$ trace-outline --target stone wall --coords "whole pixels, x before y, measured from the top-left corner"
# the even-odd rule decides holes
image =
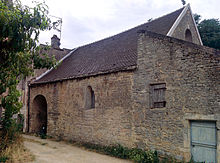
[[[42,95],[46,98],[48,107],[48,135],[59,138],[71,140],[95,143],[106,145],[118,143],[130,147],[138,147],[146,149],[151,149],[174,156],[179,159],[190,159],[190,121],[195,120],[216,121],[218,129],[220,128],[220,113],[219,106],[220,102],[219,73],[219,60],[220,52],[214,49],[197,45],[192,43],[149,32],[141,33],[138,43],[138,52],[137,69],[133,71],[127,71],[96,76],[87,78],[67,80],[60,82],[49,83],[40,85],[32,85],[30,97],[30,131],[32,131],[32,126],[36,120],[33,116],[33,104],[34,98],[38,95]],[[165,83],[166,87],[165,99],[166,101],[166,107],[160,108],[150,108],[150,84]],[[95,109],[90,109],[86,108],[86,91],[88,86],[91,86],[95,94]],[[220,158],[220,145],[218,141],[217,151]],[[220,140],[220,129],[218,131],[218,140]]]
[[[162,153],[166,153],[174,156],[181,160],[184,157],[189,160],[190,156],[190,120],[200,120],[217,121],[217,127],[220,123],[220,86],[220,63],[220,52],[214,49],[197,45],[180,40],[148,32],[149,33],[142,34],[139,40],[138,57],[138,69],[134,74],[134,81],[132,101],[134,102],[132,112],[134,131],[135,144],[140,147],[147,147],[158,150]],[[165,96],[166,102],[166,107],[162,108],[150,108],[149,96],[150,92],[150,84],[155,84],[157,83],[166,83],[166,92]]]
[[[29,76],[25,79],[22,79],[18,85],[17,87],[21,92],[22,93],[20,99],[21,102],[22,100],[23,106],[21,109],[19,114],[22,114],[24,117],[23,131],[27,131],[27,120],[28,112],[27,114],[28,104],[28,84],[29,84],[38,77],[42,74],[48,70],[45,68],[43,69],[36,69],[34,70],[34,74],[33,76]],[[42,44],[40,45],[42,49],[40,52],[41,54],[45,54],[45,53],[49,55],[49,57],[50,57],[54,56],[57,61],[59,61],[61,59],[71,51],[70,49],[56,49],[52,48],[48,49],[45,50],[46,46]]]
[[[180,39],[185,40],[185,32],[188,28],[191,32],[192,36],[192,42],[196,44],[201,45],[201,42],[200,44],[198,33],[196,32],[196,28],[194,23],[193,20],[190,10],[189,8],[186,13],[183,17],[178,25],[174,31],[172,35],[172,37]]]
[[[30,110],[31,115],[30,118],[30,132],[32,132],[34,124],[36,120],[34,117],[33,103],[34,99],[37,95],[42,95],[46,98],[48,106],[48,135],[59,138],[87,142],[98,143],[104,145],[118,143],[128,146],[132,146],[131,137],[131,119],[130,115],[131,105],[131,89],[133,84],[132,81],[132,72],[121,72],[105,75],[92,77],[79,80],[69,80],[61,82],[41,85],[35,87],[31,87]],[[95,95],[95,108],[89,109],[85,108],[86,91],[88,86],[91,86]]]

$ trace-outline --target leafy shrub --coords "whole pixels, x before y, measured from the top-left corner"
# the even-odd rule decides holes
[[[42,139],[46,139],[47,138],[46,131],[46,127],[44,125],[41,129],[41,131],[39,133],[40,138]]]
[[[0,143],[1,141],[0,148],[0,153],[6,148],[12,144],[17,141],[18,138],[20,138],[20,133],[21,129],[19,125],[16,122],[16,120],[12,120],[8,122],[11,124],[7,126],[7,129],[6,127],[1,130],[0,135]]]
[[[22,133],[23,129],[24,125],[23,127],[24,121],[24,115],[22,114],[18,114],[17,117],[17,123],[20,131],[21,131]]]
[[[44,133],[40,133],[40,138],[43,139],[47,139],[47,135]]]
[[[119,143],[118,145],[114,146],[105,147],[105,152],[108,152],[106,153],[112,156],[125,159],[129,157],[129,149],[120,145]]]
[[[157,153],[154,152],[149,150],[147,151],[141,150],[143,149],[134,148],[130,150],[129,155],[129,159],[133,160],[134,162],[141,163],[154,163],[154,162],[156,163],[158,159]]]
[[[112,146],[103,146],[95,144],[89,143],[81,143],[73,142],[74,144],[78,146],[82,146],[88,149],[101,153],[106,154],[111,156],[120,158],[124,159],[128,159],[133,161],[136,163],[196,163],[198,162],[194,162],[192,158],[190,162],[189,162],[181,161],[183,162],[178,161],[174,158],[170,156],[164,156],[163,158],[159,158],[157,151],[153,151],[149,150],[146,151],[138,148],[132,148],[130,149],[119,144]]]
[[[159,158],[158,160],[157,152],[150,151],[145,151],[141,149],[135,148],[130,149],[119,144],[112,146],[102,146],[95,144],[87,143],[83,143],[82,146],[88,149],[94,150],[98,152],[102,153],[116,157],[124,159],[128,159],[132,160],[137,163],[159,163]]]
[[[8,157],[6,156],[0,156],[0,163],[3,162],[3,163],[7,161],[8,159]]]

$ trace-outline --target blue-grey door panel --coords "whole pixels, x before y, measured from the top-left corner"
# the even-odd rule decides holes
[[[204,162],[202,161],[204,161],[208,163],[216,163],[216,126],[215,122],[206,122],[196,121],[192,121],[191,124],[191,151],[194,161]]]
[[[195,145],[192,149],[192,153],[193,157],[194,160],[199,162],[203,162],[203,161],[207,163],[215,163],[216,154],[216,150],[215,148],[211,148],[196,146]]]

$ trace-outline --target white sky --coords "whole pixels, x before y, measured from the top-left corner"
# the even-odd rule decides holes
[[[182,7],[181,0],[44,0],[49,7],[50,15],[61,17],[63,22],[62,27],[61,48],[70,48],[70,49],[89,43],[93,42],[118,33],[146,22],[151,18],[156,18],[174,11]],[[201,15],[203,19],[216,18],[220,18],[220,0],[186,0],[187,3],[190,3],[193,12]],[[59,38],[59,33],[53,30],[53,31],[42,32],[40,36],[40,42],[43,43],[48,42],[50,45],[50,39],[55,33]],[[20,0],[25,4],[31,5],[32,0]]]

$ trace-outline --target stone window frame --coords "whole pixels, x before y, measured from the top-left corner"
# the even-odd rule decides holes
[[[151,109],[156,108],[165,108],[166,106],[166,101],[165,97],[166,93],[166,83],[152,83],[154,84],[150,84],[149,93],[150,93],[149,96],[150,97],[149,101],[150,107]]]
[[[95,107],[95,93],[91,86],[90,85],[86,87],[85,96],[85,109],[94,109]]]

